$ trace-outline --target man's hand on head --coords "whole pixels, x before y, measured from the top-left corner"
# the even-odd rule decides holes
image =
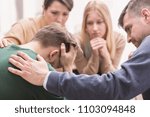
[[[71,73],[72,69],[76,56],[77,52],[77,47],[78,49],[77,45],[75,48],[72,44],[70,47],[70,48],[69,52],[66,52],[66,49],[64,44],[62,42],[61,49],[61,56],[60,60],[63,67],[65,71],[70,71]]]

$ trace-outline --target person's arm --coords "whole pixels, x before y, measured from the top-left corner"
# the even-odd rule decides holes
[[[144,92],[145,91],[150,88],[150,76],[149,72],[150,66],[150,43],[149,38],[143,41],[141,45],[134,54],[131,59],[126,62],[122,65],[121,69],[116,71],[112,73],[105,74],[101,76],[99,75],[84,75],[86,74],[78,75],[74,75],[76,74],[66,72],[64,73],[53,71],[52,71],[48,77],[48,79],[46,85],[47,90],[55,94],[60,96],[64,96],[68,99],[130,99],[139,94]],[[48,72],[46,69],[46,74],[42,73],[41,77],[34,71],[39,71],[41,74],[40,70],[44,70],[46,68],[42,67],[40,67],[32,60],[31,65],[26,68],[22,67],[26,65],[26,60],[27,61],[30,58],[26,57],[28,59],[21,59],[25,62],[10,62],[16,65],[18,68],[18,64],[21,64],[19,68],[22,69],[18,72],[15,72],[15,69],[11,70],[9,69],[11,72],[21,76],[26,80],[32,83],[33,84],[39,85],[39,82],[38,82],[34,80],[40,78],[40,85],[42,85],[44,81],[45,77]],[[29,73],[25,72],[27,68]],[[37,70],[33,70],[34,68],[39,69]],[[42,61],[38,62],[42,64]],[[32,77],[31,79],[31,75],[32,73]]]
[[[123,53],[123,51],[125,47],[125,40],[124,36],[123,36],[119,33],[115,32],[114,34],[114,38],[112,39],[115,39],[115,48],[114,48],[115,50],[114,57],[112,58],[107,49],[106,46],[103,46],[102,50],[101,48],[100,50],[101,60],[100,67],[101,73],[105,73],[115,71],[117,69],[121,59],[121,57]]]
[[[73,66],[76,56],[78,47],[77,46],[75,47],[72,45],[70,45],[70,49],[69,52],[66,52],[66,49],[64,44],[62,42],[61,47],[61,52],[60,61],[63,68],[63,72],[64,71],[72,72]]]
[[[17,45],[25,43],[25,35],[24,28],[21,21],[19,22],[18,22],[13,25],[12,26],[10,30],[6,33],[2,39],[0,39],[0,48],[3,47],[5,47],[11,44],[16,44]]]
[[[8,39],[0,39],[0,48],[6,47],[7,46],[11,44],[6,40]]]
[[[100,44],[101,48],[99,48],[99,52],[100,64],[99,63],[100,67],[100,71],[98,72],[102,73],[105,73],[110,72],[115,70],[114,66],[113,65],[110,53],[108,50],[106,40],[102,39],[99,39],[100,43],[99,46]]]
[[[98,53],[97,51],[97,47],[93,47],[92,52],[92,53],[89,59],[86,58],[84,54],[86,53],[82,50],[81,46],[82,46],[80,34],[76,34],[75,37],[76,41],[77,41],[79,48],[78,46],[77,55],[75,60],[75,64],[77,71],[78,69],[79,74],[80,73],[90,74],[88,75],[96,73],[98,72],[99,62],[99,58],[97,54]]]
[[[60,96],[64,96],[68,99],[130,99],[135,96],[143,92],[150,87],[150,83],[149,79],[150,75],[148,74],[150,67],[150,59],[148,62],[144,62],[144,64],[139,63],[139,61],[137,65],[132,61],[136,61],[140,55],[135,56],[135,60],[131,60],[125,63],[122,67],[122,69],[116,72],[103,75],[102,76],[98,75],[86,75],[84,74],[80,75],[76,75],[72,73],[64,72],[66,73],[58,72],[50,72],[49,76],[47,78],[46,85],[46,89],[50,92]],[[14,73],[21,76],[26,80],[36,85],[40,85],[44,84],[44,80],[48,72],[48,70],[46,74],[40,75],[35,72],[34,74],[33,66],[30,70],[31,74],[27,73],[28,72],[24,73],[25,69],[19,68],[23,70],[19,72],[12,72]],[[143,71],[143,67],[146,67],[146,71],[145,68]],[[40,79],[39,82],[37,82],[37,79]],[[38,69],[41,69],[41,67],[38,67]],[[42,66],[43,71],[45,69]],[[32,78],[31,79],[31,75],[32,73]]]
[[[81,73],[90,74],[88,75],[98,73],[99,65],[99,55],[98,50],[100,47],[97,40],[93,39],[93,41],[92,39],[90,43],[91,45],[91,54],[89,59],[86,58],[84,54],[85,52],[82,51],[81,48],[78,50],[77,56],[75,62],[77,68],[80,74]]]

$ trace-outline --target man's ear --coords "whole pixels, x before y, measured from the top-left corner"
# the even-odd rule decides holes
[[[150,23],[150,10],[146,8],[144,8],[141,10],[141,14],[144,18],[146,22],[146,23]]]
[[[50,52],[49,55],[49,62],[52,63],[56,60],[54,59],[57,59],[59,56],[59,50],[54,50]]]

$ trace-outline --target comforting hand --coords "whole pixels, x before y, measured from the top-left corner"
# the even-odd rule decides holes
[[[8,41],[5,39],[0,39],[0,48],[1,48],[5,47],[9,45]]]
[[[43,85],[44,79],[49,71],[48,68],[47,64],[43,58],[39,55],[37,55],[37,60],[34,60],[31,58],[26,54],[22,52],[18,52],[18,54],[16,55],[12,55],[9,60],[10,64],[11,63],[18,68],[20,69],[17,69],[10,67],[8,69],[10,72],[20,76],[24,79],[32,84],[36,85],[41,86]]]
[[[66,49],[64,44],[62,44],[61,47],[61,55],[60,60],[63,67],[65,71],[72,71],[72,67],[74,63],[76,57],[77,51],[77,47],[72,46],[70,47],[70,51],[68,52],[66,52]]]

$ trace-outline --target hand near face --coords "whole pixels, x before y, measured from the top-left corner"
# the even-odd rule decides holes
[[[102,47],[98,38],[93,38],[95,39],[90,40],[90,44],[92,49],[92,53],[95,57],[98,56],[99,56],[99,50],[98,52],[99,48],[101,48]]]
[[[18,68],[20,69],[17,69],[10,67],[8,69],[10,72],[20,76],[24,79],[32,84],[36,85],[41,86],[43,85],[44,79],[48,72],[49,72],[48,67],[46,62],[41,56],[37,55],[37,60],[35,60],[31,58],[26,54],[22,52],[18,52],[18,56],[16,55],[12,55],[9,60],[9,62]]]
[[[63,66],[65,71],[72,71],[72,67],[74,63],[76,57],[77,51],[77,47],[72,46],[70,47],[70,51],[68,52],[66,52],[66,49],[64,44],[62,44],[61,47],[61,56],[60,60],[62,65]]]
[[[99,55],[100,59],[102,57],[103,58],[107,56],[108,52],[106,42],[103,38],[97,37],[93,39],[90,41],[90,42],[92,49],[96,56]]]
[[[109,55],[110,57],[107,47],[106,40],[102,39],[99,39],[100,42],[99,43],[101,47],[100,49],[99,47],[99,53],[100,57],[104,59],[108,58]]]
[[[108,70],[105,70],[109,68],[108,67],[112,65],[110,55],[107,48],[106,41],[102,38],[99,37],[95,38],[90,41],[92,49],[93,49],[96,54],[95,54],[94,58],[98,58],[94,60],[95,63],[96,61],[98,65],[101,63],[101,67],[100,65],[101,70],[104,72]],[[98,56],[98,57],[95,56],[99,55]],[[100,68],[98,67],[96,67],[98,68]]]
[[[109,52],[108,51],[106,43],[106,42],[107,41],[102,38],[101,38],[98,37],[93,39],[90,41],[94,40],[95,42],[95,44],[98,50],[99,58],[99,63],[101,63],[100,68],[103,74],[104,73],[105,73],[112,70],[113,72],[114,68],[115,67],[113,67]]]

